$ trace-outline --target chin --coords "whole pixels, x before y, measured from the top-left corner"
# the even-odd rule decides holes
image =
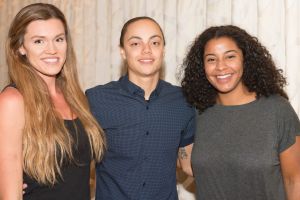
[[[218,86],[214,85],[215,89],[219,92],[222,93],[226,93],[230,92],[235,88],[233,87],[228,87]]]

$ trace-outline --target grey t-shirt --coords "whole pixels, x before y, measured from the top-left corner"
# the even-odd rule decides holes
[[[275,95],[267,98],[263,97],[250,103],[236,106],[228,106],[216,105],[208,109],[197,118],[197,128],[192,155],[192,164],[196,182],[197,200],[285,200],[285,195],[282,174],[281,174],[279,154],[295,143],[296,136],[300,136],[300,125],[299,120],[295,112],[287,100],[279,96]]]

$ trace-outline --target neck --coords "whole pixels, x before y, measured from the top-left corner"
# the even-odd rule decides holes
[[[151,76],[139,77],[129,74],[129,80],[136,85],[143,89],[145,93],[144,96],[145,100],[149,100],[151,94],[155,89],[158,83],[159,79],[159,74],[155,75],[156,76]]]
[[[254,92],[249,92],[247,88],[245,86],[242,91],[235,92],[233,91],[229,93],[219,93],[217,96],[217,101],[215,101],[219,104],[227,106],[240,105],[246,104],[251,102],[255,100],[256,98],[256,93]]]
[[[56,84],[56,78],[52,77],[46,77],[48,78],[43,77],[43,79],[45,82],[48,88],[49,93],[51,97],[55,97],[59,91],[58,90]]]

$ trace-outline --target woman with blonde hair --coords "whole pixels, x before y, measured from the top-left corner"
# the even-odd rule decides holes
[[[102,130],[90,112],[87,100],[79,85],[76,67],[75,56],[67,23],[63,14],[58,8],[50,4],[37,3],[23,7],[15,17],[10,28],[6,45],[6,56],[11,84],[2,91],[0,98],[0,199],[22,199],[22,182],[28,183],[28,187],[25,192],[24,199],[60,199],[85,200],[90,198],[89,181],[91,160],[100,161],[105,147],[105,142]]]

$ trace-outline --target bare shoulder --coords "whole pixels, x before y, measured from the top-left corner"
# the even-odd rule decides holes
[[[7,87],[5,90],[0,93],[0,107],[6,106],[11,107],[16,107],[14,106],[20,107],[18,106],[23,106],[23,98],[20,92],[16,89],[12,87]]]
[[[16,89],[12,87],[9,87],[0,93],[0,116],[13,116],[24,115],[24,103],[23,98],[20,92]]]
[[[23,98],[21,94],[17,89],[11,87],[7,87],[4,91],[0,93],[0,141],[2,151],[4,151],[5,145],[19,145],[21,141],[22,131],[23,128],[25,123],[24,106]],[[5,140],[7,144],[2,144]]]

